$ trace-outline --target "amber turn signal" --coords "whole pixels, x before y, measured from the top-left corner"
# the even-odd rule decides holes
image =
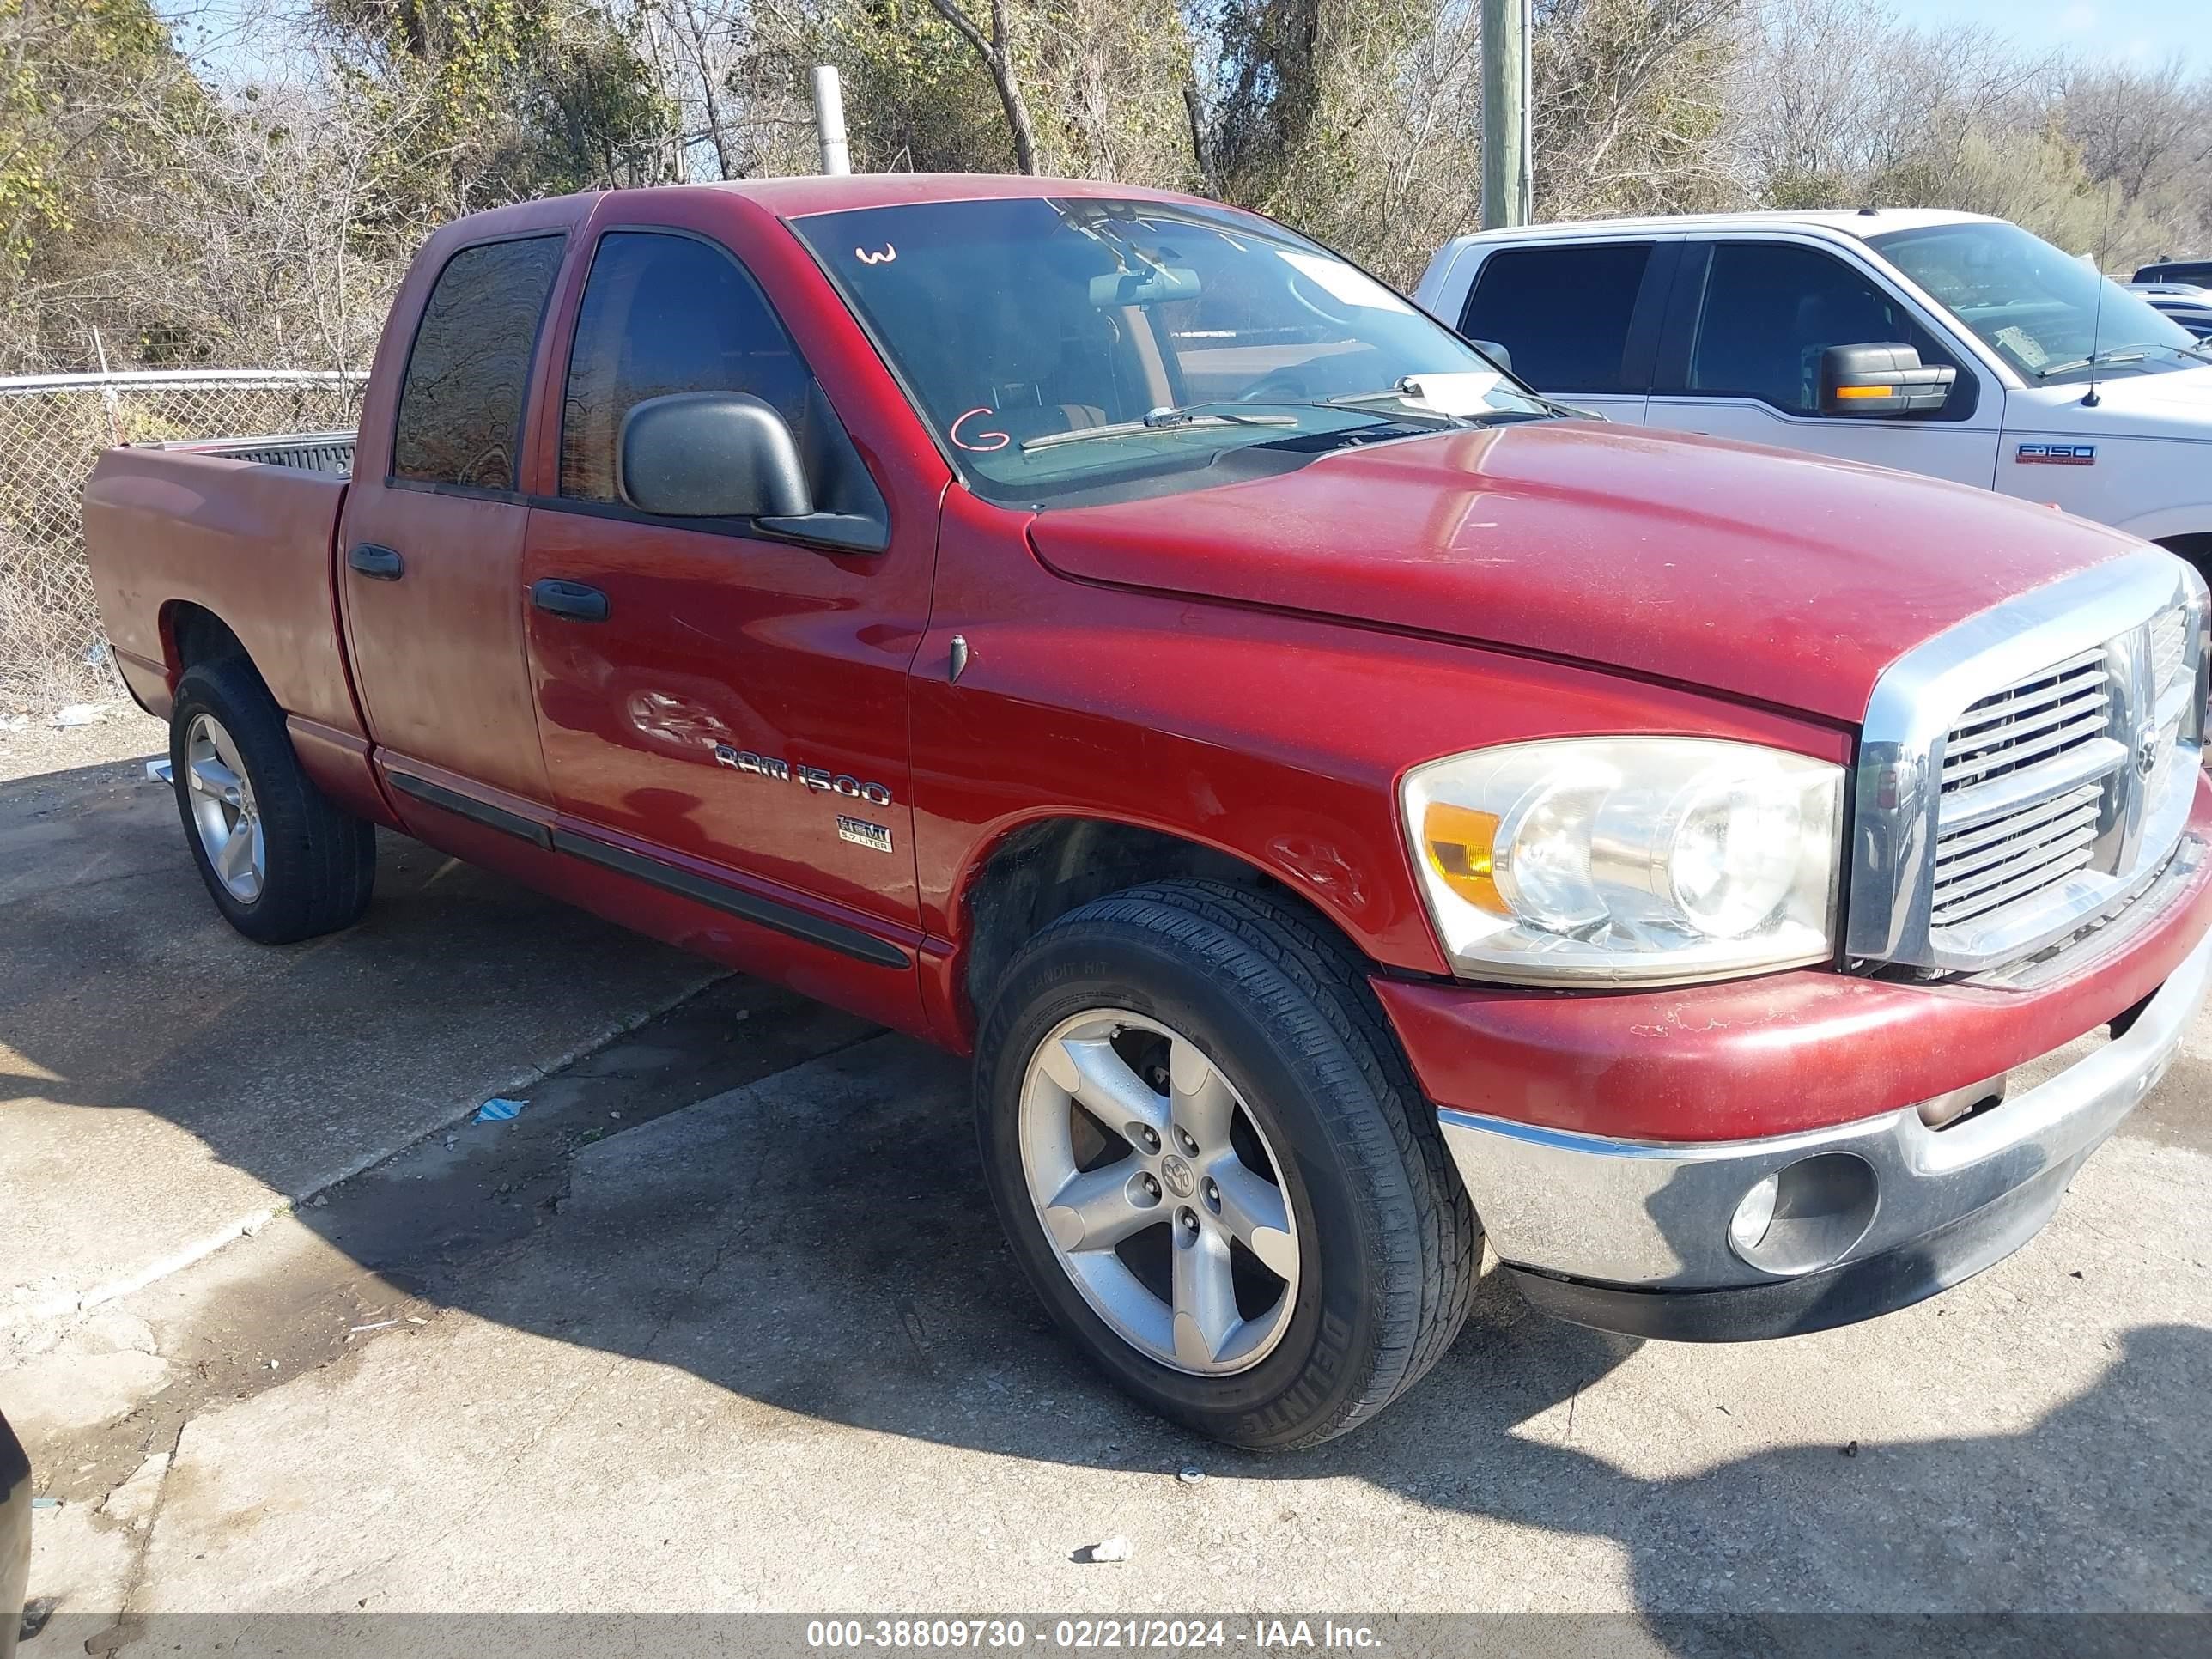
[[[1503,917],[1513,913],[1495,884],[1492,862],[1494,839],[1501,820],[1498,815],[1441,801],[1431,801],[1424,812],[1422,842],[1431,866],[1455,895],[1486,911]]]

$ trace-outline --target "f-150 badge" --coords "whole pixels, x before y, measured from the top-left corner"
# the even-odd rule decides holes
[[[2035,442],[2021,442],[2017,447],[2016,463],[2022,465],[2094,465],[2096,451],[2095,445]]]

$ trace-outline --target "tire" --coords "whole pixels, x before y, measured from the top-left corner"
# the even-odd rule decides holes
[[[170,754],[173,788],[188,847],[212,899],[234,929],[265,945],[290,944],[344,928],[361,919],[372,896],[375,860],[374,828],[331,804],[300,767],[278,707],[248,662],[231,658],[194,665],[179,679],[171,722]],[[205,744],[221,738],[246,783],[222,816],[234,823],[242,816],[259,831],[258,878],[251,883],[220,873],[199,814],[218,798],[210,789],[192,787],[195,738]],[[221,754],[208,753],[204,759],[229,769]]]
[[[1448,1348],[1468,1315],[1480,1258],[1481,1231],[1436,1123],[1352,950],[1295,906],[1224,884],[1194,879],[1144,884],[1083,906],[1048,927],[1015,955],[996,991],[976,1050],[976,1108],[987,1181],[1014,1254],[1058,1324],[1115,1384],[1157,1412],[1219,1441],[1255,1450],[1308,1447],[1353,1429],[1413,1385]],[[1043,1170],[1071,1095],[1054,1076],[1091,1076],[1060,1052],[1061,1033],[1097,1067],[1131,1052],[1182,1140],[1186,1095],[1164,1096],[1160,1064],[1200,1077],[1201,1059],[1227,1084],[1243,1117],[1235,1164],[1192,1160],[1208,1204],[1222,1193],[1205,1170],[1242,1177],[1261,1166],[1250,1154],[1256,1136],[1293,1237],[1255,1231],[1295,1276],[1259,1273],[1226,1246],[1242,1274],[1226,1360],[1209,1358],[1210,1340],[1182,1316],[1180,1245],[1210,1242],[1230,1219],[1182,1214],[1192,1172],[1146,1157],[1134,1121],[1116,1152],[1086,1099],[1074,1103],[1072,1139],[1098,1140],[1095,1160]],[[1054,1231],[1079,1231],[1079,1198],[1054,1206],[1039,1190],[1118,1176],[1125,1152],[1136,1184],[1173,1216],[1157,1224],[1169,1253],[1170,1356],[1158,1339],[1158,1310],[1127,1294],[1117,1261],[1158,1297],[1159,1271],[1139,1261],[1149,1232],[1112,1245],[1066,1244]],[[1271,1310],[1247,1314],[1247,1290],[1275,1279],[1283,1287]],[[1194,1375],[1193,1366],[1242,1367]]]

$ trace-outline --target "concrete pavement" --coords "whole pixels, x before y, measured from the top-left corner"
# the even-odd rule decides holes
[[[1860,1328],[1750,1347],[1638,1346],[1535,1316],[1493,1279],[1456,1347],[1418,1391],[1356,1435],[1308,1455],[1248,1458],[1191,1438],[1125,1402],[1060,1347],[1006,1254],[980,1187],[961,1068],[940,1056],[755,982],[728,979],[538,1083],[517,1121],[437,1132],[223,1250],[34,1336],[0,1389],[41,1470],[32,1589],[41,1627],[24,1655],[209,1650],[238,1614],[386,1613],[704,1611],[1346,1611],[2200,1610],[2212,1609],[2212,1244],[2211,1030],[2201,1024],[2154,1102],[2088,1164],[2053,1226],[2011,1261],[1928,1304]],[[502,1066],[539,1064],[684,982],[607,981],[659,954],[466,871],[404,870],[363,929],[297,954],[226,945],[166,820],[160,838],[126,781],[82,778],[65,816],[10,830],[0,1026],[22,1098],[0,1107],[0,1261],[43,1261],[12,1224],[31,1205],[64,1261],[119,1260],[103,1231],[159,1241],[240,1194],[265,1204],[328,1149],[407,1141]],[[319,1139],[283,1111],[240,1109],[264,1091],[317,1102]],[[226,1035],[225,1008],[258,1010],[252,1039]],[[1130,1540],[1127,1563],[1086,1559],[1109,1535]],[[35,1163],[16,1148],[19,1120],[43,1137]]]
[[[344,936],[271,951],[248,944],[221,922],[193,871],[170,796],[128,760],[0,785],[0,1187],[9,1220],[0,1231],[0,1334],[108,1294],[210,1249],[292,1197],[302,1196],[441,1125],[492,1092],[516,1089],[699,988],[716,969],[398,839],[383,837],[376,903],[367,921]]]

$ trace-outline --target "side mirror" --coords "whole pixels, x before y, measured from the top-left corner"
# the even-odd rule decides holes
[[[1471,339],[1469,343],[1497,366],[1509,374],[1513,372],[1512,360],[1509,350],[1500,343],[1481,339]]]
[[[1824,416],[1871,417],[1927,412],[1942,409],[1948,400],[1958,370],[1949,366],[1923,366],[1914,347],[1898,343],[1832,346],[1823,350],[1820,358],[1819,409]]]
[[[690,518],[786,518],[807,516],[813,511],[809,485],[795,437],[781,416],[768,403],[747,394],[703,391],[642,400],[624,416],[617,446],[617,490],[623,501],[639,511],[662,516]]]

